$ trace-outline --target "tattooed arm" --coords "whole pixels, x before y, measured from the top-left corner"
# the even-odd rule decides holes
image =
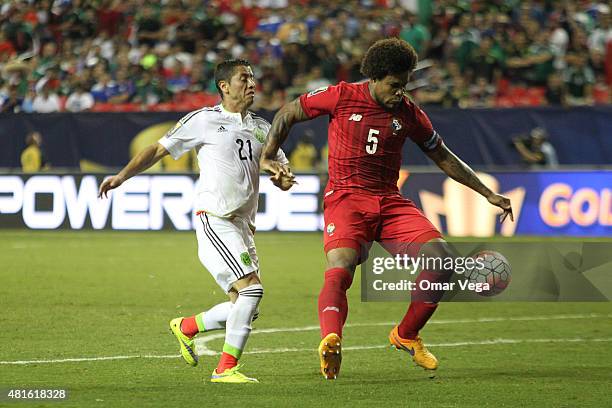
[[[276,114],[273,120],[271,128],[264,144],[260,161],[260,168],[268,173],[272,175],[273,180],[283,175],[290,174],[290,170],[276,160],[277,154],[280,147],[286,139],[292,126],[296,123],[308,120],[310,119],[303,110],[299,98],[283,106]]]
[[[470,188],[485,197],[491,204],[501,208],[503,211],[499,220],[502,222],[509,216],[511,221],[513,221],[513,214],[510,200],[506,197],[495,193],[482,183],[482,182],[471,168],[464,162],[460,159],[442,143],[439,147],[434,150],[427,153],[428,157],[434,161],[447,175],[456,181]]]

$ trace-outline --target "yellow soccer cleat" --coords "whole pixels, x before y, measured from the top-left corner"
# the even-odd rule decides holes
[[[339,373],[342,359],[341,346],[341,339],[336,333],[331,333],[321,340],[318,350],[320,358],[321,373],[326,379],[331,380],[336,379]]]
[[[195,344],[194,339],[189,337],[182,333],[181,329],[180,329],[183,318],[179,316],[178,318],[172,319],[169,324],[171,333],[175,336],[179,343],[180,347],[180,351],[183,358],[189,365],[194,366],[198,365],[198,357],[195,352]]]
[[[410,339],[404,339],[399,336],[398,329],[396,325],[389,335],[389,340],[392,346],[399,350],[403,350],[408,352],[412,356],[412,360],[418,365],[427,370],[436,370],[438,366],[438,360],[426,347],[419,335],[414,340]]]
[[[216,383],[256,383],[260,382],[257,379],[248,377],[240,372],[239,370],[242,366],[240,365],[235,366],[235,367],[227,369],[222,373],[218,373],[214,369],[211,376],[211,382]]]

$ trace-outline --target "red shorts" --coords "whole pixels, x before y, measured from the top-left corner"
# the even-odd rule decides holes
[[[405,198],[398,194],[389,196],[369,195],[347,190],[335,190],[324,198],[324,248],[326,253],[335,248],[353,248],[359,253],[361,263],[367,258],[367,253],[373,242],[377,241],[392,254],[403,253],[418,251],[420,245],[432,239],[443,237],[440,233],[411,200]]]

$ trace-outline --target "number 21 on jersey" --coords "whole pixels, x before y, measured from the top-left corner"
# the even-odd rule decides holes
[[[239,158],[242,160],[248,160],[252,161],[253,159],[251,141],[247,139],[246,144],[248,148],[248,157],[246,154],[245,142],[241,139],[237,139],[236,142],[239,146]]]
[[[375,154],[377,150],[378,142],[378,138],[376,137],[380,132],[379,130],[373,129],[369,129],[368,137],[366,145],[366,152],[369,154]]]

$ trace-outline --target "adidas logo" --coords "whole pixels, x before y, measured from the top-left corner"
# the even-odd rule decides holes
[[[224,126],[220,126],[218,129],[218,132],[225,132],[227,131],[225,127]]]

